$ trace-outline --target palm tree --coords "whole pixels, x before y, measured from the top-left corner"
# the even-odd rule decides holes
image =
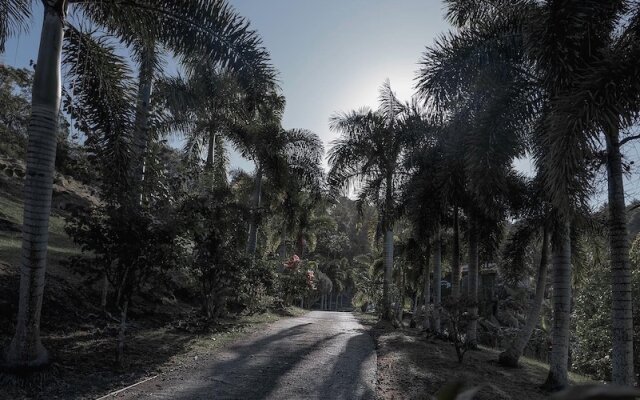
[[[477,16],[477,10],[481,9],[490,14],[497,11],[485,8],[477,2],[466,2],[450,1],[450,19],[462,28],[457,33],[443,39],[425,55],[418,88],[429,101],[448,108],[452,105],[458,109],[456,119],[469,127],[465,114],[474,121],[477,138],[473,144],[480,144],[467,149],[471,156],[464,156],[471,192],[487,200],[491,200],[481,188],[503,187],[497,193],[504,193],[504,183],[499,182],[509,175],[499,171],[509,171],[506,163],[522,155],[527,143],[535,144],[538,154],[544,154],[543,149],[549,147],[542,140],[526,138],[540,133],[541,110],[545,100],[538,78],[531,71],[531,66],[523,55],[522,37],[512,30],[514,22],[510,20],[497,27],[488,26],[469,16]],[[564,317],[567,291],[558,291],[559,295],[554,297],[554,310],[558,311],[557,327],[553,333],[557,353],[551,360],[553,365],[551,369],[560,380],[566,376],[567,358],[559,353],[568,349],[564,342],[569,321]],[[477,299],[477,247],[478,211],[495,209],[488,204],[479,209],[469,210],[469,272],[470,300],[473,304]],[[570,281],[558,281],[570,278],[570,260],[563,251],[566,247],[561,235],[554,235],[559,241],[553,245],[559,255],[554,258],[554,268],[558,270],[557,285],[564,288],[570,285]],[[488,140],[485,144],[500,143],[503,150],[495,156],[483,158],[482,142],[477,140],[487,134],[492,135],[501,134],[500,140]],[[473,345],[475,337],[475,318],[472,318],[468,335],[469,344]],[[473,103],[481,98],[481,113],[477,115]],[[500,27],[508,32],[508,40],[502,40],[507,34],[495,36]],[[487,129],[487,123],[501,123],[497,130]],[[488,83],[490,90],[478,96],[478,88],[486,87]],[[486,178],[498,178],[498,182],[488,183]],[[552,387],[561,387],[565,382],[553,383]],[[470,311],[474,317],[476,308],[472,307]],[[483,94],[490,94],[489,99],[483,98]]]
[[[515,225],[503,250],[502,262],[503,268],[507,270],[509,275],[514,276],[520,279],[523,273],[525,252],[530,245],[539,237],[541,242],[540,251],[540,259],[536,273],[536,282],[534,299],[531,301],[525,324],[519,331],[517,336],[499,356],[499,362],[505,366],[516,367],[533,332],[540,318],[540,312],[543,304],[546,286],[548,265],[551,218],[549,213],[550,205],[545,201],[542,192],[542,185],[540,179],[533,179],[527,186],[524,194],[523,209],[516,212],[524,216]]]
[[[83,37],[89,36],[73,28],[67,18],[68,7],[74,7],[93,23],[103,27],[128,43],[139,37],[153,37],[170,49],[191,49],[190,54],[224,63],[253,72],[265,71],[272,73],[267,63],[268,55],[260,45],[260,40],[241,18],[223,1],[206,2],[195,0],[178,4],[172,1],[143,0],[132,3],[113,0],[94,2],[78,2],[66,0],[47,0],[42,2],[44,9],[44,17],[32,95],[32,111],[28,133],[27,168],[25,184],[24,219],[20,293],[16,333],[5,355],[4,363],[12,367],[35,367],[47,364],[50,357],[41,342],[39,333],[41,309],[45,279],[49,215],[50,214],[58,118],[61,99],[61,65],[65,32],[72,31]],[[26,0],[3,0],[0,5],[4,12],[0,14],[0,47],[4,47],[6,38],[26,28],[26,22],[30,18],[33,2]]]
[[[640,10],[630,1],[621,0],[605,2],[589,1],[557,1],[539,2],[531,0],[512,2],[501,1],[491,2],[449,0],[449,17],[459,26],[479,25],[478,20],[489,21],[490,38],[499,39],[518,37],[526,56],[535,68],[530,69],[546,93],[546,113],[540,136],[546,150],[537,154],[538,163],[545,166],[547,192],[555,208],[570,218],[570,214],[584,203],[586,197],[585,184],[589,177],[589,161],[602,133],[607,151],[606,159],[609,188],[609,222],[612,274],[612,335],[613,339],[612,376],[615,383],[630,385],[634,383],[631,285],[622,169],[621,145],[635,137],[620,138],[620,130],[629,125],[638,112],[638,66],[635,60],[639,51],[638,26]]]
[[[191,70],[186,78],[180,76],[161,79],[156,84],[159,99],[162,105],[169,111],[168,115],[161,115],[159,124],[161,129],[167,131],[174,131],[186,137],[184,149],[186,156],[190,159],[200,160],[201,154],[205,152],[205,170],[211,170],[214,165],[214,149],[217,142],[223,137],[230,138],[230,128],[240,116],[243,107],[244,93],[238,81],[230,71],[206,65]]]
[[[460,295],[460,277],[461,273],[460,264],[460,251],[459,228],[459,210],[457,204],[453,206],[453,229],[451,263],[451,272],[452,288],[451,295],[454,300],[458,299]]]
[[[360,200],[371,200],[378,205],[384,233],[384,256],[385,268],[383,290],[383,307],[382,314],[384,319],[392,319],[390,292],[393,264],[394,238],[393,232],[397,174],[404,147],[405,133],[402,128],[403,120],[406,116],[407,107],[399,102],[387,81],[380,89],[379,107],[376,111],[366,108],[351,112],[335,114],[331,119],[330,126],[332,130],[341,134],[340,138],[332,142],[332,147],[329,152],[330,171],[328,176],[329,184],[335,188],[350,188],[353,183],[358,188]]]
[[[640,109],[640,68],[635,61],[640,51],[638,28],[640,24],[640,9],[629,1],[614,1],[604,5],[596,4],[589,9],[589,14],[578,21],[574,30],[590,32],[582,40],[589,43],[589,51],[575,63],[577,70],[571,70],[572,86],[557,103],[553,115],[552,128],[558,127],[557,120],[566,118],[564,127],[579,140],[590,145],[604,135],[605,158],[608,186],[609,238],[612,290],[612,381],[617,384],[636,385],[633,355],[633,317],[631,267],[629,257],[629,242],[623,177],[624,171],[622,146],[639,136],[621,137],[621,131],[635,123]],[[565,136],[557,129],[549,129],[550,142],[555,145]]]
[[[262,188],[262,179],[265,174],[270,180],[273,188],[283,193],[285,203],[295,197],[297,192],[307,190],[317,193],[323,187],[324,173],[321,167],[321,162],[324,155],[324,148],[318,135],[308,130],[302,129],[292,129],[286,130],[282,128],[279,121],[284,107],[283,99],[278,95],[274,108],[267,108],[262,118],[250,124],[234,127],[235,142],[247,144],[240,147],[244,156],[253,160],[256,164],[256,175],[253,199],[254,205],[247,243],[247,253],[254,255],[257,248],[258,226],[259,217],[258,212],[261,206]],[[286,236],[286,229],[281,232]]]
[[[552,266],[553,306],[552,347],[550,357],[550,370],[544,386],[550,390],[556,390],[568,386],[568,356],[570,329],[571,291],[572,274],[571,263],[571,248],[570,227],[569,223],[561,221],[555,228],[552,249]]]
[[[440,320],[441,313],[440,309],[441,305],[441,289],[442,267],[442,241],[440,228],[438,228],[434,238],[433,249],[433,262],[434,266],[433,279],[433,287],[434,291],[433,295],[434,311],[434,330],[437,334],[441,332],[441,318]]]
[[[530,110],[535,107],[537,90],[532,89],[521,73],[516,59],[505,56],[489,62],[483,61],[495,52],[502,51],[502,45],[498,44],[487,49],[481,46],[483,35],[472,30],[463,31],[444,37],[425,53],[419,73],[417,89],[424,102],[430,105],[443,132],[440,136],[444,156],[439,162],[442,166],[431,167],[433,172],[444,169],[442,182],[447,182],[443,196],[443,209],[450,204],[457,213],[456,206],[462,206],[468,218],[469,248],[468,246],[470,319],[467,335],[467,343],[472,347],[476,346],[479,234],[485,236],[490,233],[486,228],[505,218],[510,191],[509,187],[517,177],[512,166],[513,160],[524,155],[527,148],[528,124],[533,123]],[[453,259],[459,259],[455,251]]]
[[[266,169],[268,173],[274,180],[273,184],[278,185],[284,169],[282,167],[283,159],[277,156],[283,151],[283,143],[272,139],[283,136],[281,122],[285,106],[285,98],[277,92],[275,88],[270,88],[254,102],[249,104],[245,117],[233,127],[233,134],[236,138],[236,142],[241,144],[241,152],[244,157],[252,160],[256,167],[252,212],[247,241],[247,253],[254,256],[257,248],[258,228],[262,198],[263,177]]]

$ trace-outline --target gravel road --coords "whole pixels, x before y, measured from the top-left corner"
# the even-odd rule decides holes
[[[259,332],[237,342],[207,358],[200,358],[191,365],[127,390],[116,398],[135,399],[355,399],[371,399],[375,398],[376,354],[372,339],[366,331],[350,313],[316,311],[297,318],[284,319],[269,325]]]

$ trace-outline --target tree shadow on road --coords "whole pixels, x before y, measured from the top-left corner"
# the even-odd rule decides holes
[[[327,377],[323,385],[328,388],[326,398],[341,400],[360,399],[375,399],[375,371],[376,365],[375,350],[373,345],[371,336],[365,332],[353,337],[349,339],[346,346],[341,354],[337,358],[332,371]],[[373,365],[364,365],[370,363]]]
[[[247,343],[241,343],[230,347],[225,353],[232,354],[231,358],[214,361],[212,365],[206,367],[198,372],[200,379],[193,383],[198,386],[192,386],[187,382],[175,393],[171,393],[170,397],[176,399],[263,399],[278,388],[280,378],[284,376],[291,370],[307,355],[324,347],[328,342],[345,333],[339,333],[316,340],[310,340],[308,345],[302,346],[298,350],[290,352],[291,341],[300,336],[308,336],[309,332],[305,329],[310,323],[294,326],[272,335]]]

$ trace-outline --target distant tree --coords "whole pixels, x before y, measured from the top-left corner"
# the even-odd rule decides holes
[[[394,245],[393,226],[395,217],[394,212],[399,168],[405,141],[405,132],[402,128],[403,119],[406,115],[407,107],[398,100],[388,81],[380,88],[379,107],[376,111],[364,108],[360,110],[334,115],[331,120],[331,129],[341,134],[341,137],[333,142],[329,154],[330,171],[328,176],[329,184],[335,188],[351,188],[352,183],[358,190],[358,195],[361,201],[370,200],[378,206],[384,238],[385,270],[383,292],[383,305],[382,314],[384,319],[392,319],[390,289],[393,266],[393,249]]]

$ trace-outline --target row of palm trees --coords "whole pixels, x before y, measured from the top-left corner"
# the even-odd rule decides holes
[[[44,18],[32,92],[32,112],[28,131],[27,172],[25,182],[23,238],[19,306],[16,332],[2,360],[2,366],[13,369],[41,367],[49,362],[49,356],[40,339],[40,322],[46,266],[48,234],[57,133],[60,110],[64,110],[79,131],[86,135],[87,143],[100,161],[103,201],[113,206],[137,210],[150,206],[150,188],[157,184],[149,154],[164,135],[175,133],[186,136],[186,152],[197,160],[206,147],[205,170],[223,176],[213,179],[226,182],[225,157],[224,150],[227,141],[256,164],[253,221],[248,233],[247,252],[255,253],[261,202],[262,175],[281,188],[294,186],[299,190],[321,186],[323,147],[317,135],[305,130],[286,130],[280,125],[285,102],[278,90],[275,71],[257,33],[225,0],[190,0],[181,2],[149,0],[126,2],[111,0],[92,2],[68,0],[43,0]],[[8,37],[29,30],[28,22],[36,4],[30,0],[1,0],[0,8],[0,51]],[[185,76],[167,77],[162,73],[166,53],[178,60]],[[92,26],[91,30],[74,26],[69,15],[78,15],[83,27]],[[298,210],[293,205],[285,215],[290,216]],[[127,56],[121,55],[120,46],[129,50]],[[123,325],[126,318],[126,303],[123,313]],[[137,78],[131,68],[137,68]]]
[[[447,17],[456,29],[438,39],[423,55],[416,80],[417,100],[405,104],[396,99],[388,82],[382,86],[378,110],[364,109],[334,116],[330,126],[342,135],[329,151],[330,184],[339,189],[355,184],[360,198],[377,203],[385,236],[384,316],[391,319],[389,290],[393,265],[393,223],[403,215],[413,224],[416,238],[430,237],[435,269],[439,264],[439,234],[446,225],[455,230],[452,257],[453,297],[459,297],[459,220],[466,223],[468,246],[470,321],[466,343],[476,345],[478,270],[478,252],[496,242],[507,216],[528,224],[529,237],[542,236],[542,260],[538,273],[536,295],[527,323],[516,342],[501,358],[508,363],[516,363],[536,324],[544,293],[547,253],[551,253],[553,319],[550,370],[546,385],[553,390],[568,385],[567,373],[571,300],[571,237],[586,216],[595,173],[602,164],[607,168],[612,304],[612,381],[619,384],[634,385],[631,281],[621,146],[636,137],[623,135],[624,130],[634,124],[640,110],[640,68],[634,60],[640,48],[640,8],[632,1],[534,0],[502,1],[446,0]],[[536,168],[536,177],[528,180],[513,168],[514,160],[531,155]]]

